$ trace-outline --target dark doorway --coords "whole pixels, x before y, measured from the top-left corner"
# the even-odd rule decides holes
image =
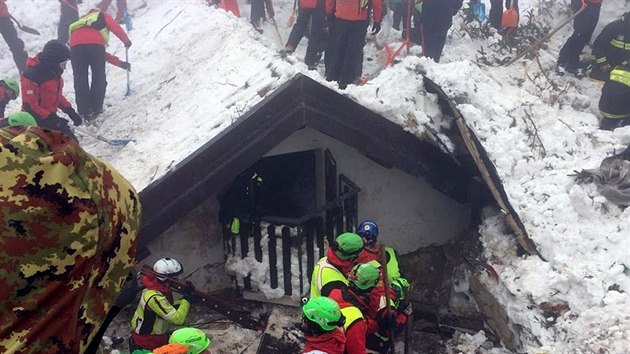
[[[238,177],[234,181],[228,190],[221,198],[223,213],[239,216],[246,214],[254,217],[271,216],[289,218],[299,218],[316,210],[316,159],[314,150],[310,150],[267,157],[263,158]]]

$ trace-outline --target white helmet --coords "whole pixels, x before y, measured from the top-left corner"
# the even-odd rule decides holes
[[[181,263],[174,259],[166,257],[160,259],[154,264],[153,269],[156,273],[158,273],[170,276],[175,276],[179,275],[183,272],[183,268]]]

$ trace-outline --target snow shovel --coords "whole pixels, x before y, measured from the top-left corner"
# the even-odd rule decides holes
[[[130,96],[131,92],[130,85],[130,70],[127,70],[127,84],[125,96],[126,97]],[[125,51],[125,60],[128,64],[129,63],[128,54],[128,49],[126,46]]]
[[[270,18],[269,21],[273,26],[278,42],[278,44],[280,48],[284,48],[284,44],[281,36],[276,22],[274,18]]]
[[[124,146],[131,142],[135,142],[135,140],[131,139],[109,139],[105,138],[100,135],[96,134],[94,134],[84,129],[78,127],[74,127],[75,130],[83,134],[102,141],[110,145],[115,146]]]
[[[11,14],[10,17],[15,23],[19,29],[25,32],[36,35],[40,35],[40,32],[30,27],[21,25],[18,21],[19,20],[15,19]]]

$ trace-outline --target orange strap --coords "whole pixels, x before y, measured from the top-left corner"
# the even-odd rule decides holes
[[[188,350],[188,347],[178,343],[170,343],[172,344],[165,345],[160,347],[153,350],[153,354],[187,354]]]

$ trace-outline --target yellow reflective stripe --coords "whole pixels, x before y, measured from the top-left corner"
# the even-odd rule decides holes
[[[630,118],[630,113],[626,114],[619,115],[613,114],[608,113],[601,111],[601,114],[605,117],[611,119],[623,119]]]
[[[630,87],[630,72],[623,70],[617,69],[613,69],[610,74],[610,80],[613,81],[618,82],[625,85]]]
[[[630,43],[626,42],[616,39],[612,39],[610,43],[611,43],[612,46],[623,50],[630,50]]]
[[[597,58],[596,61],[596,63],[601,64],[607,62],[607,57],[600,57],[602,58]]]

